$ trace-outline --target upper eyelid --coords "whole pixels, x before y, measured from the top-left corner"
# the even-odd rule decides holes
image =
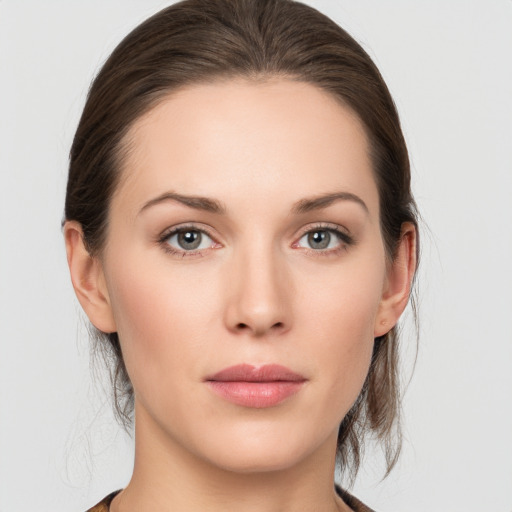
[[[346,236],[352,239],[353,237],[349,229],[342,225],[333,223],[325,222],[321,222],[317,223],[313,223],[300,229],[300,237],[301,237],[308,233],[313,232],[317,230],[322,230],[335,232]]]
[[[198,225],[194,223],[184,223],[169,227],[162,231],[159,237],[160,240],[164,240],[177,233],[188,229],[201,232],[207,235],[215,241],[217,241],[216,237],[211,230],[203,225]]]
[[[327,230],[330,229],[337,230],[335,229],[347,230],[343,226],[335,223],[325,222],[315,222],[305,226],[301,229],[305,231],[305,232],[317,229],[323,229]]]

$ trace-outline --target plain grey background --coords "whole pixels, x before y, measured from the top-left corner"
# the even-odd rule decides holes
[[[379,482],[380,459],[371,450],[353,492],[381,512],[443,512],[512,511],[512,199],[512,0],[387,0],[307,0],[354,35],[376,61],[396,100],[411,154],[415,195],[427,226],[422,233],[422,259],[419,280],[421,335],[416,371],[404,399],[404,454],[397,469],[383,483]],[[132,466],[131,442],[114,423],[105,391],[109,383],[100,376],[93,381],[89,368],[88,341],[69,280],[60,228],[66,178],[67,155],[90,81],[107,55],[131,28],[170,2],[151,0],[46,0],[0,0],[0,512],[83,511],[109,492],[126,484]],[[415,347],[406,318],[404,342],[405,381],[410,373]]]

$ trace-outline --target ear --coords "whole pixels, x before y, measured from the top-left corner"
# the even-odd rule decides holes
[[[99,259],[90,255],[85,246],[83,238],[83,233],[80,223],[73,221],[66,221],[63,228],[69,269],[73,286],[77,297],[83,309],[94,326],[105,333],[116,332],[116,328],[102,266]]]
[[[387,274],[383,290],[382,298],[376,318],[374,329],[374,337],[383,336],[393,328],[407,305],[416,268],[416,246],[417,236],[415,226],[411,223],[403,223],[399,244],[394,260],[388,265]]]

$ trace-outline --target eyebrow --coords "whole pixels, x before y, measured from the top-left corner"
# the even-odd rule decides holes
[[[184,195],[171,192],[167,192],[151,200],[144,204],[139,213],[141,213],[145,210],[155,205],[169,201],[174,201],[183,204],[188,207],[213,213],[222,214],[226,214],[226,208],[219,201],[205,197]]]
[[[292,212],[296,214],[300,214],[307,213],[311,211],[325,208],[338,201],[351,201],[356,203],[364,209],[367,214],[369,210],[365,202],[358,196],[349,192],[336,192],[322,195],[312,198],[304,198],[293,205]]]
[[[184,195],[172,192],[166,192],[144,204],[139,213],[141,213],[152,206],[169,201],[175,201],[194,209],[206,211],[211,213],[222,214],[226,214],[226,209],[220,201],[205,197]],[[325,194],[311,198],[305,198],[300,200],[294,204],[291,211],[295,214],[304,214],[316,210],[326,208],[338,201],[352,201],[359,205],[364,209],[367,214],[369,210],[365,202],[358,196],[349,192],[336,192]]]

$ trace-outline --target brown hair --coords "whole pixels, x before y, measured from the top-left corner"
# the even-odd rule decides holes
[[[410,188],[410,170],[407,150],[394,103],[378,70],[368,55],[355,40],[331,20],[311,7],[292,0],[185,0],[160,11],[137,27],[117,46],[92,83],[70,152],[70,162],[64,218],[78,221],[83,229],[84,243],[92,256],[100,254],[107,235],[109,203],[118,182],[123,159],[126,155],[125,136],[133,123],[172,91],[189,84],[233,77],[259,80],[279,76],[312,84],[326,91],[357,113],[367,130],[375,179],[379,192],[382,233],[389,259],[394,257],[404,221],[417,225],[415,207]],[[400,393],[398,377],[398,336],[395,328],[387,334],[376,339],[369,373],[358,399],[340,425],[338,440],[338,459],[343,470],[354,476],[359,466],[365,433],[372,433],[384,446],[388,473],[397,460],[400,447]],[[125,425],[130,424],[133,410],[133,390],[125,367],[117,333],[105,334],[98,331],[112,371],[116,410]]]

